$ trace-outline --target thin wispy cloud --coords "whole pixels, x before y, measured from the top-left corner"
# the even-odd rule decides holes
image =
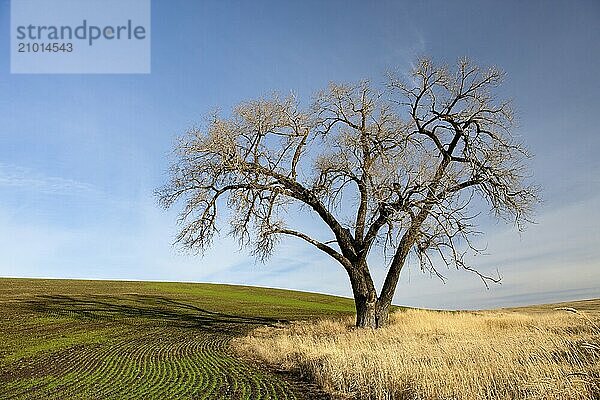
[[[97,194],[98,190],[92,185],[72,179],[46,175],[37,171],[25,167],[0,164],[0,188],[4,187],[15,188],[44,194],[69,195]]]

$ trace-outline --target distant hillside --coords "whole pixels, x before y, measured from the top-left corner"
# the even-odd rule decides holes
[[[63,296],[115,296],[119,297],[131,295],[140,296],[159,296],[180,300],[199,308],[224,313],[228,313],[243,316],[257,316],[269,318],[292,320],[299,319],[345,315],[354,313],[354,303],[351,299],[327,295],[289,290],[233,285],[198,283],[86,280],[42,279],[0,278],[0,302],[26,300],[33,297],[58,295]]]
[[[559,308],[571,308],[583,312],[590,314],[596,315],[600,315],[600,299],[589,299],[585,300],[582,300],[565,302],[546,304],[523,306],[519,307],[507,308],[505,310],[523,311],[532,312],[542,312]]]

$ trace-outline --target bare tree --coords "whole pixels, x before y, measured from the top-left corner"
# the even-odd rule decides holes
[[[478,209],[486,202],[496,217],[515,221],[520,230],[528,220],[537,199],[535,187],[529,184],[524,160],[529,157],[525,148],[512,136],[513,114],[509,102],[496,99],[493,92],[501,83],[504,74],[496,68],[481,68],[462,58],[453,71],[421,58],[405,80],[390,74],[386,86],[379,90],[366,81],[353,85],[332,84],[317,94],[310,108],[303,110],[294,97],[260,99],[239,104],[228,118],[213,117],[204,133],[194,128],[181,138],[177,146],[168,184],[157,192],[160,202],[166,209],[181,199],[184,204],[180,217],[181,229],[176,240],[185,248],[201,251],[210,245],[216,231],[220,208],[227,205],[233,234],[260,259],[268,258],[283,235],[302,239],[332,257],[346,270],[353,290],[359,327],[381,327],[387,323],[390,305],[402,270],[411,253],[420,261],[421,269],[442,277],[437,266],[444,265],[467,269],[479,275],[487,286],[488,281],[497,282],[499,278],[484,275],[465,262],[467,251],[478,251],[471,243]],[[324,241],[297,229],[293,220],[285,222],[286,213],[295,203],[301,210],[318,215],[332,236]],[[388,255],[389,268],[381,292],[377,292],[366,259],[375,247]]]

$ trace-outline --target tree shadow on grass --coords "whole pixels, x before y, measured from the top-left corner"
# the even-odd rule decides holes
[[[185,328],[192,328],[218,332],[225,332],[229,334],[242,333],[253,327],[263,325],[271,325],[284,321],[272,318],[262,317],[249,317],[207,310],[178,300],[157,296],[131,294],[120,296],[97,296],[91,295],[83,296],[49,295],[37,296],[33,299],[25,301],[24,304],[33,311],[53,315],[82,319],[104,321],[119,321],[137,323],[148,323],[163,324]]]

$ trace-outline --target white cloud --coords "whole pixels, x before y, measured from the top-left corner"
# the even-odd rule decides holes
[[[597,213],[600,198],[597,197],[542,212],[537,223],[521,235],[510,229],[499,230],[487,237],[488,255],[471,261],[485,272],[492,273],[498,268],[503,278],[501,285],[494,285],[487,291],[477,277],[464,271],[448,271],[448,281],[445,286],[436,280],[427,279],[415,272],[406,273],[401,281],[395,298],[398,303],[430,307],[457,308],[473,308],[535,303],[600,296],[600,229]]]
[[[28,190],[48,194],[63,194],[72,195],[96,192],[95,188],[91,185],[74,180],[51,176],[46,175],[35,171],[31,169],[18,166],[0,164],[0,187],[7,187]]]
[[[61,221],[19,220],[6,204],[0,207],[0,253],[4,255],[0,265],[0,276],[68,277],[118,279],[207,281],[288,288],[350,296],[351,292],[348,279],[343,269],[326,255],[297,239],[290,238],[283,241],[274,257],[264,265],[255,262],[246,251],[239,251],[237,243],[226,234],[216,239],[213,247],[202,257],[182,255],[171,245],[176,231],[174,212],[165,212],[157,208],[149,198],[141,201],[120,202],[104,198],[93,204],[94,209],[82,222],[71,226],[61,225]],[[520,236],[512,229],[497,229],[487,237],[489,256],[477,257],[475,264],[487,272],[494,272],[497,266],[503,276],[503,284],[487,291],[476,276],[464,271],[447,271],[447,285],[422,274],[412,265],[404,268],[394,303],[435,308],[476,308],[564,300],[585,297],[600,297],[600,233],[597,213],[599,197],[543,211],[538,223]],[[0,172],[0,185],[19,185],[53,193],[64,192],[93,194],[93,187],[67,179],[48,177],[15,168],[8,174],[3,166]],[[384,278],[387,267],[375,256],[371,266],[379,288]],[[303,218],[304,229],[320,231],[318,221]]]

